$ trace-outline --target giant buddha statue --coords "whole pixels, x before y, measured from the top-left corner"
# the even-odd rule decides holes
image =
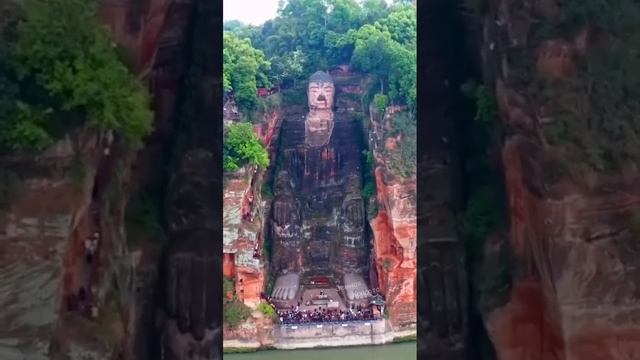
[[[334,102],[335,88],[333,80],[329,74],[325,72],[319,71],[310,76],[308,90],[308,98],[309,112],[305,121],[305,140],[308,145],[314,147],[324,146],[329,142],[333,129],[334,121],[333,106]]]
[[[357,173],[351,173],[348,177],[346,185],[346,190],[347,194],[343,200],[342,206],[341,221],[343,233],[343,241],[346,246],[358,247],[364,245],[364,229],[366,217],[364,206],[364,202],[361,196],[361,180]]]
[[[272,228],[274,239],[285,245],[289,244],[293,241],[299,240],[301,219],[298,205],[293,194],[289,181],[289,177],[287,171],[280,171],[277,175],[274,181],[274,192],[275,198],[273,204]]]

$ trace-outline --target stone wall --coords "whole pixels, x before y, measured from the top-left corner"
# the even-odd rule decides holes
[[[372,321],[316,324],[296,325],[280,325],[276,331],[276,340],[274,347],[281,349],[307,348],[320,347],[331,347],[361,345],[381,344],[393,341],[394,333],[388,325],[386,320],[376,320]]]

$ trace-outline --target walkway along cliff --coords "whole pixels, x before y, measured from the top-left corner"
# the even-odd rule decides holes
[[[135,153],[118,135],[84,127],[73,131],[40,155],[22,154],[7,155],[0,158],[0,175],[2,180],[3,207],[0,211],[0,274],[0,290],[2,305],[0,358],[5,359],[158,359],[189,359],[197,353],[208,359],[220,358],[212,344],[215,340],[216,319],[222,318],[217,300],[221,298],[219,287],[196,273],[217,273],[218,251],[210,245],[210,240],[220,229],[214,225],[221,216],[221,209],[211,209],[217,195],[208,190],[216,187],[207,185],[195,190],[201,200],[209,193],[208,212],[195,220],[206,225],[200,228],[176,222],[175,212],[183,210],[194,215],[193,206],[186,209],[169,202],[165,221],[163,205],[170,172],[174,172],[168,198],[185,186],[177,178],[195,164],[198,169],[222,168],[216,161],[222,137],[207,126],[208,122],[196,121],[219,111],[216,107],[207,110],[200,104],[214,104],[219,97],[215,69],[222,68],[209,38],[206,46],[197,46],[218,27],[222,12],[209,1],[183,1],[163,0],[143,2],[105,0],[99,3],[99,18],[111,30],[126,65],[145,82],[154,98],[155,130],[141,151]],[[186,123],[208,133],[207,139],[188,137],[189,147],[176,146],[175,129]],[[197,83],[184,83],[186,69],[201,66]],[[194,108],[197,120],[177,121],[185,118],[183,107]],[[164,167],[172,153],[178,166],[168,169]],[[185,269],[184,260],[195,265],[193,274]],[[165,320],[158,322],[156,307],[160,307]],[[210,182],[216,180],[216,174],[208,173],[203,176]],[[185,285],[194,296],[185,296]],[[195,353],[193,344],[204,344]],[[184,96],[191,88],[196,95]],[[183,104],[189,97],[191,104]]]

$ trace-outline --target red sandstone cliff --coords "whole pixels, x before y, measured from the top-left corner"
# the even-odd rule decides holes
[[[416,247],[417,229],[416,206],[416,181],[415,176],[407,179],[393,174],[389,167],[388,158],[382,149],[389,151],[398,151],[393,147],[385,146],[391,139],[389,133],[390,128],[383,121],[379,121],[373,114],[371,134],[374,158],[374,171],[376,187],[376,198],[378,209],[377,215],[370,222],[373,233],[373,247],[380,291],[385,297],[388,308],[391,323],[396,327],[406,325],[415,324],[417,320],[416,299],[417,295],[416,270]],[[388,124],[391,115],[389,110],[386,119]]]
[[[542,129],[555,121],[553,103],[541,101],[540,94],[548,89],[552,81],[563,81],[572,76],[588,45],[588,31],[575,32],[572,38],[554,38],[536,42],[531,36],[532,19],[547,21],[564,11],[552,1],[538,1],[524,14],[508,1],[496,1],[485,23],[484,55],[486,75],[497,78],[495,87],[504,126],[513,130],[502,148],[502,156],[505,172],[510,229],[507,242],[514,255],[512,272],[515,277],[508,302],[485,314],[485,321],[500,360],[548,360],[635,359],[640,357],[640,346],[638,341],[640,313],[638,298],[640,285],[637,264],[637,236],[630,230],[633,217],[640,208],[640,173],[636,167],[624,165],[619,170],[597,171],[586,167],[567,173],[560,172],[562,165],[558,160],[567,160],[570,154],[560,152],[558,144],[550,144]],[[534,67],[527,81],[535,79],[547,81],[535,93],[516,78],[524,69],[522,64],[501,55],[508,47],[524,50],[524,56],[533,59]],[[567,92],[562,96],[579,96],[583,94]],[[581,165],[579,161],[574,161],[571,166]]]
[[[147,359],[147,344],[148,326],[139,327],[143,317],[153,315],[152,307],[148,306],[153,292],[158,254],[153,251],[129,251],[124,236],[124,211],[130,183],[134,189],[138,184],[129,180],[130,170],[135,154],[125,146],[114,141],[111,135],[84,128],[74,132],[38,156],[8,156],[0,159],[0,173],[12,192],[0,214],[0,291],[2,303],[0,338],[19,345],[13,350],[0,347],[0,359],[10,359],[28,357],[111,359],[121,355],[126,359]],[[159,58],[172,70],[169,75],[151,76],[150,90],[154,93],[157,124],[165,123],[173,113],[173,105],[180,72],[181,58],[175,58],[175,51],[184,40],[189,3],[166,0],[151,0],[144,7],[133,1],[102,1],[99,18],[111,29],[115,39],[127,52],[130,68],[139,75],[149,74]],[[68,311],[68,296],[75,293],[91,277],[89,293],[98,309],[98,316],[92,321],[75,311]],[[85,258],[84,239],[95,230],[101,235],[95,270],[91,276],[83,265]],[[99,200],[91,199],[95,188],[101,195]],[[147,148],[141,156],[152,155]],[[103,150],[110,147],[109,156]],[[137,277],[149,273],[149,278]],[[118,289],[113,288],[112,283],[118,283]]]
[[[243,169],[234,174],[225,174],[225,182],[223,192],[224,257],[224,275],[233,278],[236,286],[236,294],[241,301],[250,306],[256,306],[260,301],[260,296],[264,289],[267,273],[263,252],[266,220],[265,215],[268,208],[270,199],[263,199],[262,188],[268,174],[264,171],[255,172],[250,168],[247,172]],[[275,162],[278,131],[281,120],[280,109],[273,109],[259,116],[260,120],[254,127],[254,131],[269,150],[271,162]],[[229,333],[224,338],[228,338],[233,335]]]

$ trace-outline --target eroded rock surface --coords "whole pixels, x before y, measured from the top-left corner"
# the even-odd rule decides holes
[[[578,63],[590,46],[589,29],[575,32],[574,37],[552,38],[535,43],[532,31],[516,33],[514,29],[526,29],[535,16],[547,20],[561,15],[566,9],[549,1],[538,1],[533,8],[517,8],[508,1],[500,1],[495,4],[499,10],[486,23],[486,34],[500,32],[509,44],[499,43],[493,54],[488,48],[493,39],[485,39],[486,68],[492,67],[502,69],[495,74],[498,99],[504,125],[516,130],[507,138],[502,150],[507,190],[510,230],[508,243],[515,257],[511,271],[515,277],[508,302],[485,314],[485,319],[499,359],[547,359],[552,360],[631,359],[640,357],[639,327],[640,309],[638,300],[639,276],[637,265],[638,241],[631,228],[632,219],[640,207],[640,190],[637,185],[640,174],[634,166],[624,165],[617,170],[599,171],[582,168],[572,173],[557,173],[563,166],[557,160],[567,160],[568,153],[559,152],[558,144],[549,143],[544,129],[559,120],[554,103],[543,101],[539,91],[527,86],[535,79],[544,79],[543,87],[550,87],[553,81],[568,81],[575,73]],[[520,50],[525,58],[533,59],[535,65],[523,80],[520,75],[526,65],[504,55],[508,47],[511,52]],[[568,91],[558,97],[582,96]],[[575,170],[581,164],[575,160],[570,166]]]

